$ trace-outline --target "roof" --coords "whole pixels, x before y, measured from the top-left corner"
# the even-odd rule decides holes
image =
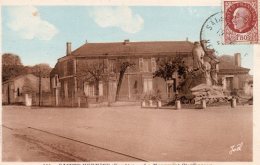
[[[13,78],[7,81],[3,82],[3,84],[7,84],[8,83],[13,82],[19,79],[24,79],[25,83],[24,86],[30,86],[31,89],[35,91],[38,91],[39,79],[38,77],[32,74],[23,74],[25,75],[20,75]],[[49,91],[50,81],[50,79],[48,78],[41,78],[41,85],[42,91]]]
[[[233,73],[239,73],[237,72],[242,73],[240,72],[244,73],[248,73],[250,70],[250,69],[235,65],[234,60],[234,56],[224,55],[219,58],[220,62],[219,64],[219,68],[220,74],[222,71],[222,73],[226,72]]]
[[[25,74],[19,75],[15,77],[13,77],[8,80],[3,82],[2,84],[3,84],[14,81],[20,78],[31,77],[36,77],[36,76],[30,73],[31,74]]]
[[[83,45],[77,49],[72,52],[72,55],[81,56],[105,55],[115,55],[124,53],[131,54],[142,54],[161,53],[165,52],[165,53],[186,52],[191,52],[193,47],[193,43],[189,41],[151,41],[147,42],[125,42],[103,43],[87,43]]]

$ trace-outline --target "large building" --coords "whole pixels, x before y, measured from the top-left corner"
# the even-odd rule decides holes
[[[162,59],[169,60],[178,56],[183,58],[183,62],[189,69],[193,69],[193,56],[192,51],[194,47],[194,43],[187,40],[185,41],[174,41],[130,42],[128,39],[122,42],[106,43],[86,43],[73,51],[71,49],[71,43],[67,43],[66,54],[64,57],[59,58],[54,68],[51,72],[51,91],[53,98],[53,104],[57,106],[77,106],[80,97],[81,103],[84,102],[86,97],[87,97],[89,101],[94,101],[98,97],[100,101],[114,101],[116,93],[117,85],[119,78],[118,64],[121,61],[129,61],[135,65],[127,69],[123,77],[121,89],[119,93],[119,100],[132,101],[140,100],[143,94],[159,90],[163,100],[170,99],[174,97],[181,80],[177,73],[173,75],[171,81],[166,81],[163,79],[158,77],[154,78],[153,74],[158,68],[158,63],[156,63]],[[206,54],[208,55],[204,57],[204,61],[217,64],[214,66],[218,73],[218,60],[209,49]],[[95,68],[95,70],[91,70],[91,68]]]
[[[157,68],[157,61],[161,59],[170,58],[168,59],[178,56],[182,56],[186,65],[192,67],[193,63],[192,53],[193,43],[189,41],[171,41],[149,42],[130,42],[128,39],[123,42],[107,43],[86,43],[74,51],[71,51],[71,43],[67,43],[67,55],[59,59],[55,67],[52,71],[50,76],[52,81],[51,86],[52,93],[55,98],[56,105],[72,105],[76,104],[78,97],[83,95],[87,96],[90,100],[95,98],[95,95],[99,95],[100,100],[109,100],[114,101],[119,73],[116,71],[117,67],[118,61],[123,60],[128,60],[135,64],[134,67],[129,67],[124,76],[121,89],[119,95],[120,100],[140,100],[142,94],[151,91],[160,90],[163,98],[173,97],[179,82],[177,74],[173,77],[173,81],[167,82],[160,78],[153,78],[153,72],[155,72]],[[95,94],[95,84],[90,80],[81,77],[82,69],[98,61],[101,62],[105,65],[102,79],[99,83],[99,92]]]

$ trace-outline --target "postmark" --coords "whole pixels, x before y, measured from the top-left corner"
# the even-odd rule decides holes
[[[200,31],[200,42],[206,54],[208,54],[208,51],[206,51],[212,49],[215,55],[219,55],[218,49],[222,44],[223,46],[221,39],[223,35],[223,30],[221,26],[223,22],[223,18],[221,12],[216,12],[218,13],[214,13],[207,18],[203,24]]]
[[[256,0],[250,0],[246,1],[238,0],[227,0],[229,1],[224,1],[223,6],[223,16],[224,20],[223,27],[224,32],[223,39],[224,44],[250,43],[252,44],[257,43],[259,43],[259,25],[258,20],[259,16],[258,5],[258,1]]]

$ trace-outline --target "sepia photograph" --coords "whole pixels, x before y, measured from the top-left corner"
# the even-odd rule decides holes
[[[61,165],[65,162],[202,162],[206,165],[209,162],[242,162],[252,164],[254,159],[253,121],[254,93],[255,74],[254,60],[256,52],[255,45],[259,44],[259,0],[219,0],[219,5],[128,5],[127,3],[117,4],[82,5],[78,4],[70,5],[57,4],[53,5],[31,4],[13,5],[1,5],[2,92],[1,96],[2,106],[1,133],[2,163],[18,162],[43,162],[57,162]]]

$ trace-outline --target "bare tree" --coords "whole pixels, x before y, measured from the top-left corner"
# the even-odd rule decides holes
[[[119,95],[122,83],[125,73],[126,72],[128,68],[135,66],[135,64],[134,63],[129,61],[130,60],[123,59],[119,59],[117,63],[117,72],[119,73],[119,77],[117,85],[116,94],[116,95],[115,101],[118,101],[119,97]]]
[[[78,77],[82,77],[80,78],[85,80],[83,81],[87,81],[89,82],[93,81],[94,83],[95,94],[96,98],[96,102],[100,101],[99,100],[99,83],[104,77],[104,72],[105,66],[103,61],[97,60],[99,61],[85,62],[86,61],[79,63],[77,73]]]
[[[32,66],[34,67],[29,68],[29,72],[33,74],[39,78],[39,86],[38,86],[39,100],[38,105],[41,106],[42,90],[42,77],[49,77],[50,72],[52,68],[48,65],[50,64],[46,64],[42,63],[43,64],[39,64]]]
[[[27,71],[37,76],[41,75],[41,77],[49,77],[49,75],[52,69],[49,65],[50,64],[40,63],[42,64],[37,64],[32,67],[29,67],[29,71]]]

